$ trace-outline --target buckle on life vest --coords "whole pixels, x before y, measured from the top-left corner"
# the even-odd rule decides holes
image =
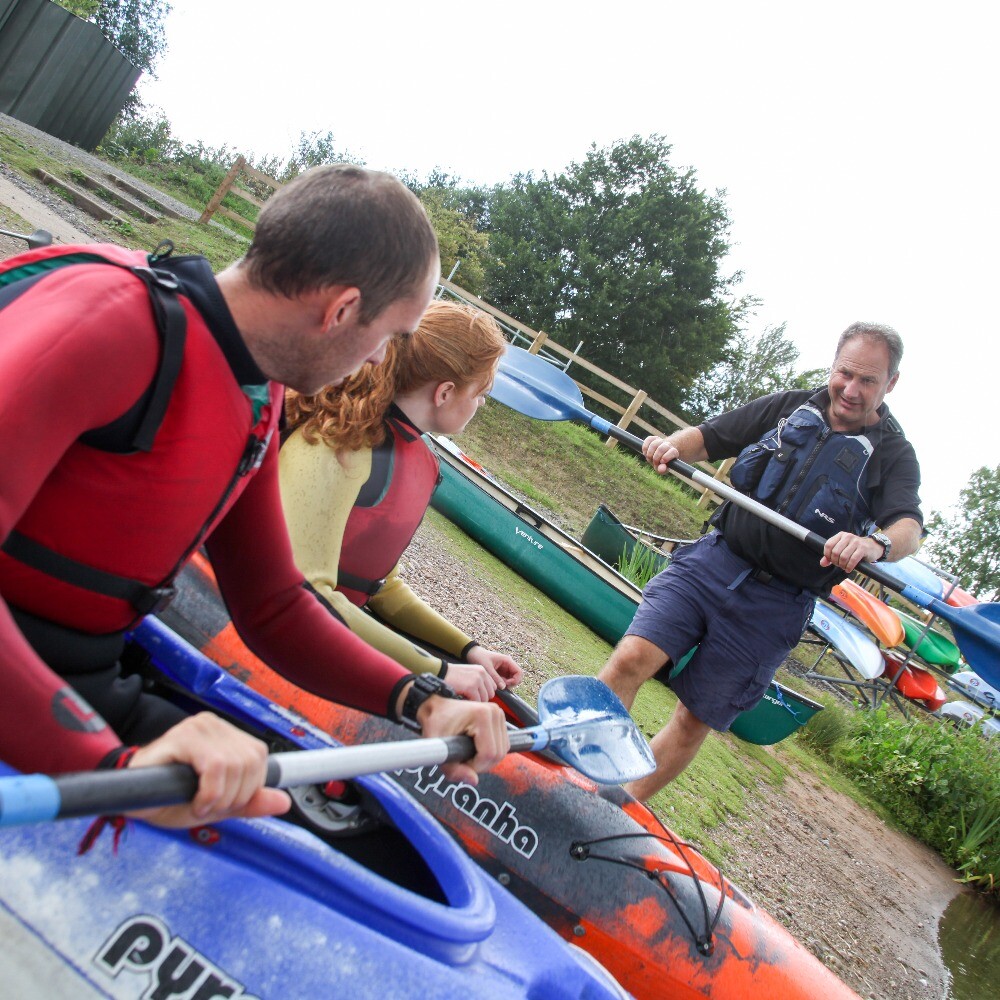
[[[177,588],[172,584],[147,589],[146,596],[141,602],[143,606],[136,608],[143,614],[155,614],[165,610],[177,595]]]

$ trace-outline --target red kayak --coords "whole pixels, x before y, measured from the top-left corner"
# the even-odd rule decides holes
[[[637,998],[715,998],[721,1000],[774,997],[783,1000],[857,1000],[857,995],[687,843],[667,828],[643,805],[617,787],[601,787],[545,754],[510,754],[475,787],[448,782],[438,768],[420,768],[394,775],[436,818],[457,836],[471,856],[566,939],[591,953]],[[347,745],[413,737],[411,733],[389,722],[323,700],[297,689],[258,660],[239,640],[205,562],[193,564],[181,575],[178,598],[161,616],[167,624],[218,664],[278,705],[294,710]],[[532,722],[531,709],[515,697],[504,707],[514,724]]]
[[[904,667],[895,684],[896,688],[908,699],[922,704],[931,712],[937,711],[947,700],[947,696],[931,672],[911,662]],[[899,669],[904,659],[896,654],[883,651],[883,655],[886,665],[883,677],[891,680]]]

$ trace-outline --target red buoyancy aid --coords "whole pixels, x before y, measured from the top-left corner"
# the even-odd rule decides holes
[[[187,329],[181,365],[153,446],[149,451],[105,451],[78,440],[63,453],[11,533],[45,552],[107,577],[135,581],[146,588],[164,588],[239,497],[267,450],[281,411],[282,387],[270,382],[241,386],[222,347],[193,303],[181,293],[177,298],[183,308]],[[79,573],[37,568],[39,564],[0,551],[0,592],[10,604],[41,618],[93,635],[122,631],[141,616],[136,604],[80,582]],[[44,310],[46,324],[76,321],[89,310],[76,277],[85,268],[99,269],[92,284],[94,298],[108,294],[110,282],[123,306],[117,313],[136,338],[158,337],[145,288],[128,270],[81,262],[52,274],[4,307],[4,320],[16,324],[20,309],[27,318]],[[70,248],[73,252],[95,251],[119,264],[143,267],[146,254],[103,246]],[[65,294],[66,281],[75,281],[73,295]],[[50,352],[47,363],[59,364],[58,352]],[[130,357],[115,360],[127,372]],[[95,357],[95,364],[107,364],[107,358]],[[80,372],[81,384],[86,385],[87,372]],[[45,248],[58,254],[67,247]]]
[[[372,450],[371,471],[346,522],[339,565],[337,589],[360,608],[379,590],[389,572],[395,567],[419,526],[439,478],[438,461],[420,437],[418,430],[397,412],[386,419],[388,433],[385,441]]]

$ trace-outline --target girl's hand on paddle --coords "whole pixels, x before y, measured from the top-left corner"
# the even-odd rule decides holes
[[[822,567],[835,566],[850,574],[861,561],[875,562],[883,555],[883,546],[873,538],[866,536],[859,536],[846,532],[838,532],[826,541],[824,548],[824,554],[820,561]]]
[[[457,735],[468,735],[475,741],[476,754],[470,761],[441,764],[441,769],[449,780],[474,785],[478,784],[477,772],[488,770],[497,764],[509,751],[509,741],[504,713],[497,705],[444,698],[436,695],[427,698],[417,711],[417,721],[421,724],[422,736],[439,738]]]
[[[458,694],[471,701],[486,702],[492,698],[496,691],[497,685],[496,675],[480,665],[470,663],[466,664],[449,662],[445,677],[446,683]]]
[[[519,683],[522,677],[522,671],[519,665],[508,655],[476,645],[471,648],[465,656],[468,663],[481,665],[491,675],[497,688],[501,690],[514,687]]]
[[[676,446],[668,439],[657,436],[649,436],[643,441],[642,452],[647,461],[659,475],[666,474],[668,470],[668,463],[679,457],[679,452]]]
[[[189,764],[199,776],[198,792],[192,802],[136,812],[135,816],[157,825],[168,827],[188,827],[202,825],[237,816],[250,817],[280,814],[290,807],[290,799],[284,791],[263,787],[266,776],[268,749],[264,743],[209,712],[203,712],[182,721],[162,736],[136,751],[129,763],[130,768],[175,763]]]

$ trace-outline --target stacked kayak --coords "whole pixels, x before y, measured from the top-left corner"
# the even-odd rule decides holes
[[[987,683],[977,674],[970,670],[956,672],[947,682],[952,687],[961,692],[978,704],[990,709],[1000,709],[1000,691]]]
[[[637,998],[764,997],[854,997],[853,993],[769,916],[759,909],[696,851],[659,822],[648,809],[617,788],[603,788],[542,754],[510,755],[474,787],[448,782],[436,767],[398,772],[394,778],[453,832],[476,861],[545,920],[561,936],[587,950]],[[238,639],[206,566],[190,566],[182,576],[179,596],[162,617],[210,658],[278,705],[304,716],[312,724],[350,744],[411,737],[402,727],[321,700],[291,686],[252,655]],[[507,709],[512,722],[531,721],[527,707],[511,698]]]
[[[988,738],[1000,736],[1000,719],[989,713],[978,705],[964,701],[947,702],[940,710],[940,715],[951,720],[957,725],[972,726],[980,722],[982,723],[981,732]]]
[[[866,626],[879,642],[887,648],[892,648],[901,644],[906,636],[902,625],[893,609],[852,580],[846,579],[832,588],[831,597],[837,605],[846,610]]]
[[[896,611],[904,630],[904,644],[925,663],[937,667],[946,672],[953,673],[957,671],[961,663],[961,654],[957,646],[950,639],[934,628],[926,628],[925,624],[901,611]]]
[[[385,998],[551,997],[602,1000],[625,996],[619,986],[591,958],[570,947],[474,865],[425,811],[386,777],[360,778],[354,790],[379,818],[373,833],[357,827],[343,841],[359,859],[372,839],[371,858],[396,859],[401,873],[394,879],[330,846],[305,827],[278,820],[230,821],[192,831],[167,831],[134,822],[114,851],[107,837],[79,857],[76,850],[90,823],[82,820],[0,829],[0,969],[5,997],[125,997],[246,998],[330,997]],[[196,684],[211,702],[229,707],[224,687],[212,674],[246,690],[161,626],[158,649],[199,658],[209,669]],[[284,713],[269,713],[299,745],[330,745]],[[268,707],[246,698],[236,715],[261,725]]]
[[[885,664],[879,647],[868,637],[823,601],[816,599],[809,625],[810,630],[834,649],[839,659],[848,664],[861,676],[867,680],[872,680],[883,673]]]
[[[884,676],[888,681],[892,682],[903,696],[922,705],[931,712],[935,712],[945,704],[947,697],[933,673],[911,661],[904,663],[904,658],[890,651],[882,651],[885,662]]]

